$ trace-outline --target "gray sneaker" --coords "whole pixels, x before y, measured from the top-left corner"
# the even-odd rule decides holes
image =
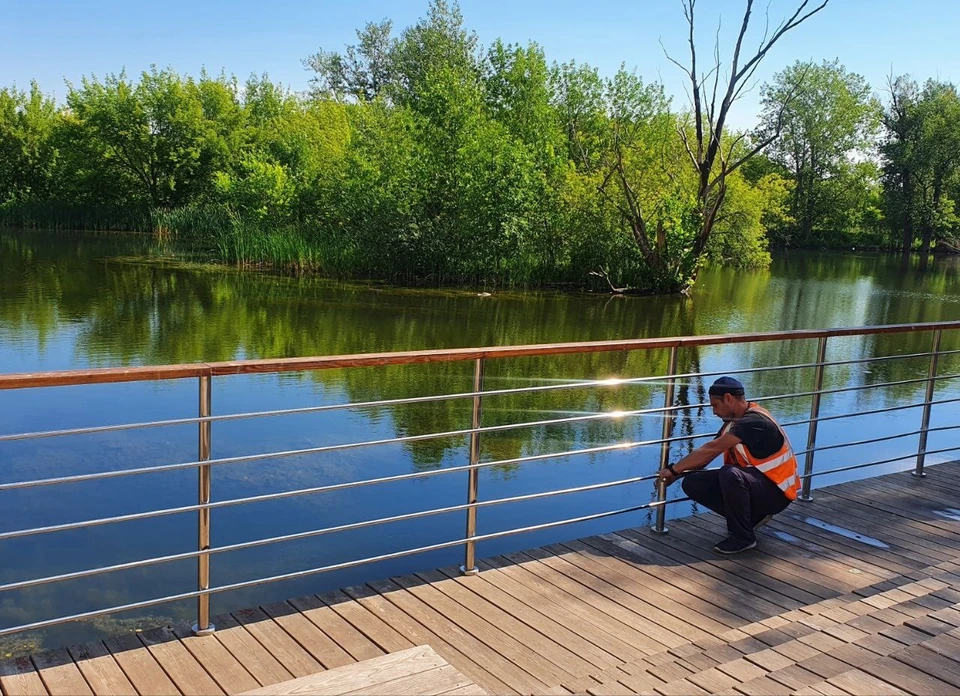
[[[750,541],[731,536],[715,545],[712,549],[717,553],[727,555],[732,555],[755,548],[757,544],[756,540]]]

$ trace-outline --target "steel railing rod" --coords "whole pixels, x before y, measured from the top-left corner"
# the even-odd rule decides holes
[[[390,364],[404,364],[466,359],[471,354],[481,371],[484,358],[563,354],[613,350],[638,350],[670,347],[674,360],[667,378],[669,389],[677,378],[779,371],[817,366],[821,377],[814,392],[754,398],[759,402],[814,396],[817,402],[822,395],[891,387],[925,382],[924,423],[920,431],[816,448],[814,438],[805,452],[811,461],[813,452],[884,441],[920,434],[923,439],[918,456],[918,472],[924,455],[958,451],[960,447],[926,451],[925,440],[928,432],[951,430],[959,426],[928,427],[931,405],[959,400],[932,400],[936,380],[956,379],[960,374],[936,375],[938,357],[960,351],[939,351],[941,330],[960,328],[960,321],[925,325],[784,332],[730,336],[530,346],[395,354],[209,364],[122,370],[79,371],[46,375],[0,375],[0,389],[61,384],[176,379],[192,375],[201,378],[201,416],[193,418],[0,436],[1,441],[192,423],[200,424],[199,461],[1,485],[0,490],[197,467],[200,486],[199,505],[2,533],[0,539],[194,511],[199,513],[199,547],[196,551],[0,586],[0,590],[16,589],[189,557],[198,558],[198,587],[196,591],[0,630],[1,635],[194,597],[198,598],[198,628],[209,627],[209,598],[212,594],[311,575],[463,544],[472,552],[476,542],[654,508],[661,514],[665,506],[685,499],[666,500],[488,534],[476,535],[475,515],[478,508],[632,484],[653,479],[651,475],[478,502],[475,487],[466,504],[353,523],[217,548],[210,548],[209,524],[212,507],[305,494],[309,492],[402,479],[407,475],[211,503],[210,476],[212,465],[247,462],[371,446],[469,436],[471,457],[467,468],[472,476],[482,467],[566,456],[593,451],[610,451],[657,443],[669,453],[669,442],[709,437],[713,434],[669,438],[666,428],[660,440],[624,444],[481,463],[478,444],[481,433],[665,413],[667,422],[675,412],[708,407],[698,404],[587,415],[484,427],[479,424],[479,397],[597,386],[616,386],[664,381],[664,376],[575,382],[482,392],[482,384],[475,379],[474,392],[372,402],[361,402],[217,416],[209,414],[211,376]],[[446,400],[474,396],[474,419],[469,429],[210,460],[210,429],[213,421],[310,412]],[[465,538],[342,563],[210,588],[209,566],[210,554],[450,512],[467,509],[475,517],[472,530],[469,521]],[[820,360],[812,365],[778,366],[675,375],[677,347],[813,338],[820,337]],[[911,330],[935,330],[933,350],[923,353],[826,362],[823,349],[827,336],[862,336]],[[829,366],[925,357],[932,358],[928,377],[822,390],[822,369]],[[820,472],[805,472],[803,479],[905,460],[910,455]],[[809,421],[814,429],[819,421],[867,414],[863,412],[820,418],[816,412]],[[904,406],[876,411],[880,412],[917,407]],[[409,477],[423,477],[425,472],[417,472]],[[450,473],[452,468],[435,473]]]
[[[373,479],[272,493],[187,506],[61,524],[0,533],[0,541],[32,535],[65,531],[172,515],[239,505],[264,502],[299,496],[316,494],[357,487],[468,471],[476,469],[533,462],[565,457],[633,449],[639,447],[661,444],[666,441],[671,443],[715,437],[715,433],[701,433],[661,439],[627,442],[590,448],[540,454],[510,459],[481,462],[474,466],[470,465]],[[812,450],[817,452],[896,439],[919,434],[918,430],[909,432],[858,441],[821,446]],[[928,428],[928,432],[934,432],[958,429],[960,425]],[[806,454],[808,450],[801,450],[796,455]]]
[[[126,522],[197,511],[203,509],[212,510],[218,508],[269,501],[330,491],[360,485],[356,482],[349,484],[335,484],[328,486],[294,490],[194,505],[124,515],[6,532],[0,533],[0,541],[42,534],[73,530],[116,523]],[[587,450],[573,450],[571,454],[587,453],[631,449],[635,443],[623,443],[602,449],[598,448]],[[552,453],[521,458],[515,461],[530,461],[553,458],[561,455]],[[474,468],[486,468],[503,465],[512,460],[501,460],[481,463]],[[470,466],[431,472],[436,474],[471,470]],[[468,503],[461,506],[455,506],[443,509],[444,513],[466,509],[472,504]],[[705,435],[683,436],[677,439],[705,438],[709,436]],[[476,507],[481,507],[486,503],[476,503]],[[393,477],[386,480],[394,480],[400,477]],[[646,444],[656,444],[655,440]]]
[[[0,636],[31,630],[37,630],[64,623],[92,618],[100,616],[196,598],[202,594],[212,594],[237,590],[280,581],[292,580],[332,571],[341,570],[427,552],[446,549],[465,544],[467,539],[458,539],[356,560],[256,579],[195,591],[96,610],[0,629]],[[545,523],[479,535],[473,539],[477,542],[492,540],[514,535],[596,520],[629,513],[686,500],[682,498],[663,502],[649,503]]]
[[[472,405],[471,427],[473,431],[470,435],[469,448],[469,463],[467,475],[467,504],[465,526],[464,564],[460,568],[461,573],[465,575],[474,575],[478,573],[475,563],[475,544],[473,539],[476,535],[479,481],[480,445],[480,434],[478,430],[481,426],[482,400],[484,373],[484,359],[480,358],[475,361],[473,390],[475,394]]]
[[[923,407],[927,402],[916,402],[910,404],[846,413],[818,417],[819,422],[842,419],[893,412]],[[781,427],[785,428],[809,423],[810,419],[805,419],[798,421],[792,421],[781,423]],[[931,405],[937,405],[960,402],[960,398],[952,398],[932,401]]]
[[[289,415],[301,415],[349,409],[377,408],[471,398],[477,396],[476,391],[358,402],[352,402],[219,415],[206,417],[191,417],[99,426],[0,435],[0,442],[78,435],[193,424],[209,421],[214,422]],[[499,396],[583,388],[628,386],[663,381],[664,376],[574,381],[557,384],[489,390],[483,392],[484,396]],[[693,372],[677,374],[676,379],[687,379],[734,374],[747,374],[813,368],[817,367],[819,363],[803,363],[781,366],[766,366],[755,368],[733,368],[721,371]],[[836,366],[926,357],[931,357],[931,352],[893,355],[828,362],[827,366]],[[939,352],[940,356],[960,353],[959,349]]]
[[[605,412],[555,419],[551,419],[456,430],[321,446],[301,449],[260,453],[200,461],[196,461],[71,476],[0,484],[0,491],[34,486],[89,481],[122,476],[167,472],[195,468],[207,465],[222,465],[248,463],[257,461],[332,452],[358,448],[399,444],[436,439],[463,437],[478,433],[500,432],[531,427],[542,427],[597,420],[613,420],[662,413],[666,409],[652,408],[627,411]],[[686,406],[679,406],[668,410],[685,410],[704,407],[703,403]]]
[[[808,451],[819,452],[848,447],[860,446],[909,437],[921,434],[923,430],[917,430],[862,440],[839,443],[815,447],[811,450],[806,450],[794,453],[798,456],[802,454],[806,454]],[[928,428],[926,432],[932,432],[959,429],[960,425],[955,425],[951,426],[944,426],[933,428]]]
[[[265,359],[126,368],[98,368],[38,373],[0,374],[0,390],[104,383],[114,383],[181,379],[203,375],[226,376],[309,371],[333,369],[466,361],[481,358],[494,359],[658,349],[699,346],[728,345],[810,339],[824,337],[858,337],[960,328],[960,321],[821,329],[805,329],[734,334],[632,339],[553,344],[449,349],[295,358]]]
[[[669,439],[673,424],[673,412],[665,411],[663,415],[661,438],[664,442],[661,446],[660,460],[658,470],[661,471],[669,465],[670,451]],[[672,347],[669,352],[668,365],[668,371],[669,375],[664,395],[664,408],[672,408],[674,399],[675,375],[678,363],[678,347]],[[657,509],[653,531],[659,534],[668,532],[665,526],[665,508],[662,506]],[[661,481],[657,486],[657,502],[664,502],[667,497],[667,484]]]
[[[898,456],[887,459],[822,471],[813,472],[811,475],[813,477],[838,473],[876,466],[901,461],[908,460],[916,457],[916,453],[911,453]],[[960,446],[956,447],[951,447],[934,450],[928,450],[926,454],[930,455],[956,451],[960,451]]]
[[[123,515],[6,532],[0,533],[0,541],[12,538],[80,529],[88,527],[141,520],[150,518],[194,512],[203,508],[214,509],[239,505],[264,502],[299,496],[316,494],[364,486],[470,471],[471,465],[461,466],[399,475],[292,490],[213,502]],[[475,469],[526,463],[580,455],[633,449],[644,446],[662,444],[662,439],[643,441],[631,441],[595,447],[556,452],[478,463]],[[670,442],[677,442],[715,437],[715,432],[670,437]]]
[[[223,465],[256,461],[265,459],[317,454],[345,449],[469,435],[474,429],[460,430],[354,443],[349,443],[296,450],[248,455],[202,462],[197,461],[128,469],[6,483],[0,483],[0,491],[40,486],[82,482],[127,476],[166,472],[194,468],[205,465]],[[659,407],[621,412],[607,412],[573,417],[478,428],[477,433],[570,423],[589,420],[632,417],[708,408],[710,403],[697,403],[666,408]],[[819,417],[820,421],[893,411],[924,406],[923,401],[915,404],[840,415]],[[904,382],[895,382],[819,391],[823,394],[828,394],[898,385]],[[798,393],[757,397],[750,400],[757,402],[812,396],[815,392]],[[934,405],[956,402],[960,399],[947,399],[932,402]],[[784,423],[783,427],[806,424],[808,420]],[[953,379],[960,375],[944,375],[936,379]],[[663,441],[657,440],[648,443],[658,443]],[[202,419],[192,419],[195,423]],[[928,381],[924,378],[916,381]]]
[[[826,359],[827,337],[821,337],[818,342],[817,366],[814,379],[814,394],[811,401],[807,438],[807,450],[804,454],[804,472],[808,476],[801,479],[801,489],[798,499],[802,501],[813,501],[810,492],[811,483],[809,475],[813,470],[816,438],[819,422],[819,412],[820,408]]]
[[[938,362],[943,330],[934,331],[931,349],[931,356],[928,371],[928,381],[926,386],[925,399],[926,403],[922,412],[921,431],[918,446],[918,451],[915,470],[912,474],[916,477],[924,477],[924,464],[927,441],[927,434],[931,412],[931,402],[934,396],[938,369]]]
[[[223,546],[144,559],[103,567],[20,581],[0,585],[0,593],[42,585],[79,579],[166,563],[197,558],[202,556],[239,551],[257,547],[302,540],[337,533],[463,511],[470,508],[471,504],[460,504],[441,508],[437,508],[306,531],[237,543]],[[474,507],[481,508],[611,488],[654,480],[657,476],[653,474],[586,485],[494,499],[477,502]]]
[[[208,464],[198,467],[198,549],[197,566],[198,590],[207,590],[210,585],[210,556],[208,552],[211,544],[211,501],[212,469]],[[215,631],[215,626],[210,620],[209,594],[203,594],[198,597],[198,619],[192,630],[195,635],[207,635]],[[198,457],[201,462],[209,461],[212,453],[212,422],[205,420],[198,425]],[[212,414],[212,378],[205,375],[199,378],[199,415],[204,419]]]

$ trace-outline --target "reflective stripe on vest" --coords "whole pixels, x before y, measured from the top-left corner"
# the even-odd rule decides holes
[[[756,412],[768,419],[778,428],[783,438],[783,444],[779,450],[767,458],[755,458],[742,443],[727,451],[724,456],[724,464],[742,466],[754,466],[772,480],[785,495],[791,500],[796,499],[799,482],[797,463],[795,456],[786,434],[769,412],[755,404],[750,403],[747,410]],[[725,434],[732,429],[734,422],[729,422],[721,431],[721,435]]]

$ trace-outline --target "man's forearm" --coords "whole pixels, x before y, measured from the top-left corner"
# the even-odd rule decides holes
[[[673,470],[678,474],[683,472],[701,469],[708,465],[715,458],[723,452],[717,449],[712,443],[707,443],[681,459],[677,463],[673,465]]]

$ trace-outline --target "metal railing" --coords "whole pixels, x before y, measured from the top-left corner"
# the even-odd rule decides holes
[[[654,502],[484,534],[477,534],[478,513],[483,508],[630,485],[658,478],[656,473],[579,486],[487,500],[480,499],[480,471],[487,468],[645,448],[659,448],[659,469],[670,463],[674,445],[713,438],[714,432],[672,435],[675,418],[683,412],[709,408],[709,403],[676,403],[675,388],[680,381],[729,374],[746,375],[805,369],[815,372],[810,391],[751,397],[754,402],[810,398],[809,419],[780,423],[785,428],[807,426],[806,449],[794,453],[804,458],[800,500],[811,501],[812,478],[904,461],[904,455],[815,472],[814,457],[817,452],[920,436],[913,475],[923,477],[926,456],[960,451],[960,446],[928,450],[929,433],[958,429],[960,425],[930,427],[933,405],[960,402],[960,398],[935,399],[937,382],[957,379],[960,374],[939,374],[939,360],[960,350],[941,350],[943,333],[960,328],[960,321],[922,324],[560,344],[409,352],[146,367],[0,375],[0,390],[193,378],[198,380],[199,404],[197,417],[1,435],[0,443],[5,442],[194,424],[198,427],[198,458],[194,461],[2,483],[0,492],[190,469],[197,469],[198,504],[3,532],[0,541],[185,513],[197,512],[198,550],[0,584],[1,593],[189,559],[197,560],[197,590],[0,628],[0,636],[188,599],[197,599],[196,634],[211,633],[210,597],[214,594],[319,574],[456,546],[464,546],[463,574],[476,574],[476,546],[479,542],[645,510],[655,513],[654,531],[664,533],[666,506],[686,499],[668,499],[666,486],[659,484]],[[473,389],[469,392],[215,415],[212,400],[212,380],[223,376],[426,363],[473,360]],[[466,474],[466,503],[213,547],[211,543],[211,517],[216,509],[414,479]],[[446,401],[467,399],[472,403],[470,428],[212,459],[212,423],[245,419]],[[217,467],[297,456],[454,437],[469,437],[469,458],[465,465],[379,477],[217,501],[211,500],[213,472]],[[455,512],[465,513],[465,534],[462,538],[339,563],[211,587],[211,562],[214,555]],[[484,389],[484,368],[488,360],[598,352],[668,350],[666,375],[568,382],[504,389]],[[599,413],[488,426],[482,426],[482,402],[490,397],[645,384],[664,387],[663,407]],[[483,434],[651,415],[662,418],[661,437],[481,462],[481,438]],[[817,339],[815,362],[714,371],[678,372],[678,353],[683,348]],[[922,408],[919,427],[905,432],[817,446],[818,425],[822,422]],[[932,338],[930,351],[827,361],[829,339],[928,332]],[[929,358],[926,377],[824,389],[827,368]],[[924,385],[924,401],[821,416],[823,396],[902,386]]]

